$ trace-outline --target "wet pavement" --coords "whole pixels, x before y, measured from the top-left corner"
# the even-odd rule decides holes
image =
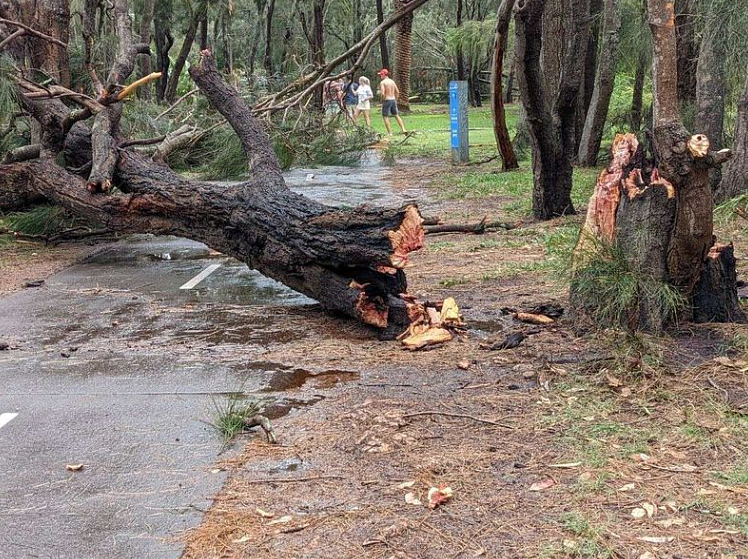
[[[180,532],[195,526],[226,478],[215,466],[225,448],[220,435],[209,425],[217,405],[239,394],[259,394],[272,400],[267,413],[277,418],[325,397],[317,393],[357,379],[357,371],[310,371],[261,360],[265,348],[307,336],[301,320],[306,313],[321,313],[315,302],[198,243],[182,239],[137,236],[105,248],[90,259],[48,279],[41,287],[28,289],[0,299],[0,340],[12,348],[0,352],[0,559],[43,558],[66,559],[173,558],[181,556]],[[289,172],[289,182],[297,190],[326,203],[340,205],[401,203],[384,181],[385,169],[365,164],[359,168],[302,169]],[[210,268],[212,272],[191,289],[179,289]],[[68,471],[67,465],[83,464],[81,471]],[[303,386],[313,392],[298,394]]]

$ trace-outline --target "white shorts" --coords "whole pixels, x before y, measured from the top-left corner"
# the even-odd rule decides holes
[[[371,109],[370,104],[370,100],[366,99],[368,100],[358,102],[357,108],[359,111],[364,110],[369,110]]]

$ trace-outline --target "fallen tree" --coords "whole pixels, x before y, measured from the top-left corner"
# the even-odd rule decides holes
[[[97,146],[118,147],[127,142],[119,136],[117,126],[101,127],[94,133],[58,99],[24,100],[29,110],[45,129],[41,158],[0,166],[0,194],[3,198],[39,195],[113,231],[174,235],[194,239],[246,263],[251,267],[320,302],[325,309],[341,312],[383,330],[385,335],[394,337],[410,324],[406,302],[400,297],[408,290],[404,269],[410,252],[422,247],[424,234],[421,217],[415,204],[396,209],[359,208],[348,210],[327,207],[291,191],[285,184],[278,161],[267,133],[237,92],[224,82],[209,51],[202,51],[200,62],[190,69],[191,76],[212,105],[225,117],[240,139],[252,178],[237,185],[221,185],[183,179],[166,166],[127,148],[117,147],[111,183],[120,191],[109,195],[90,191],[88,172],[96,161]],[[57,164],[53,154],[64,154],[65,168]]]

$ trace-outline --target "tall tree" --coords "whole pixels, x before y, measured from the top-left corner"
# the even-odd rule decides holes
[[[175,61],[173,69],[169,77],[164,94],[164,99],[168,102],[172,103],[176,100],[177,94],[177,89],[180,77],[190,53],[197,34],[198,28],[207,16],[207,0],[198,0],[197,4],[189,18],[189,22],[181,48]]]
[[[268,76],[273,76],[273,54],[272,50],[273,44],[273,35],[272,30],[273,22],[273,18],[275,10],[275,0],[268,0],[265,17],[265,48],[263,60],[263,64]]]
[[[169,80],[170,60],[169,53],[174,43],[174,39],[171,30],[173,7],[173,0],[160,0],[155,4],[154,15],[154,38],[156,50],[157,71],[162,74],[156,85],[156,95],[159,102],[163,101]]]
[[[504,171],[515,169],[519,167],[506,124],[506,115],[504,106],[503,85],[503,62],[506,54],[508,39],[508,32],[515,0],[503,0],[497,9],[492,66],[492,82],[491,99],[494,133],[498,149],[502,159],[502,167]],[[508,87],[512,87],[510,81]]]
[[[610,102],[614,87],[618,55],[619,32],[621,23],[618,4],[617,0],[605,0],[600,54],[590,103],[579,143],[578,164],[585,166],[594,166],[597,162],[597,157],[601,144]]]
[[[34,29],[40,30],[66,44],[69,42],[70,1],[66,0],[37,0],[17,3],[21,22]],[[27,50],[32,68],[39,69],[51,77],[60,84],[66,87],[70,86],[70,74],[68,53],[67,49],[55,43],[30,35],[27,40]]]
[[[718,149],[722,148],[722,142],[724,119],[724,100],[726,84],[725,59],[727,54],[725,48],[726,38],[720,35],[719,31],[722,24],[718,13],[706,13],[707,18],[701,40],[696,75],[696,107],[697,111],[694,126],[696,132],[706,134],[710,141],[713,148]]]
[[[456,59],[457,79],[462,81],[466,79],[465,64],[462,47],[461,45],[457,45],[456,54]],[[456,27],[462,26],[463,14],[463,0],[457,0]]]
[[[142,7],[142,11],[140,15],[139,35],[141,43],[150,45],[152,38],[153,21],[155,4],[155,0],[144,0]],[[151,55],[139,57],[138,61],[140,78],[151,74]],[[145,99],[150,99],[152,91],[150,87],[140,87],[137,93],[140,98]]]
[[[390,69],[390,62],[387,41],[387,33],[382,33],[379,38],[380,52],[381,63],[383,68]],[[376,0],[376,6],[377,24],[380,25],[384,22],[383,0]]]
[[[410,84],[410,77],[412,62],[412,40],[413,12],[410,12],[397,23],[395,34],[395,65],[393,77],[399,88],[400,94],[398,99],[398,103],[401,108],[405,110],[409,110]],[[396,11],[400,10],[413,0],[394,0],[394,6]]]
[[[698,45],[696,37],[696,21],[697,13],[695,0],[675,0],[675,11],[677,62],[677,74],[678,98],[681,103],[692,103],[696,101],[696,68],[698,56]]]
[[[721,181],[715,193],[715,202],[720,203],[744,193],[748,192],[748,69],[747,67],[744,87],[738,103],[738,111],[735,125],[734,138],[734,157],[724,165]]]
[[[584,57],[579,55],[586,46],[589,21],[589,0],[559,0],[555,2],[540,0],[518,0],[516,6],[517,76],[533,146],[533,213],[539,220],[575,213],[571,198],[573,168],[572,163],[576,154],[575,131],[576,113],[580,89],[584,75]]]

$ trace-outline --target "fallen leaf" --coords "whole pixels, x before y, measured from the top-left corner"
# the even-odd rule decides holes
[[[568,469],[575,468],[580,466],[584,463],[580,461],[576,462],[562,463],[552,464],[548,467],[564,469]]]
[[[619,492],[625,492],[630,491],[635,489],[636,485],[635,483],[629,483],[624,485],[619,488],[618,489]]]
[[[746,488],[729,486],[725,485],[715,482],[709,482],[709,484],[721,490],[730,492],[742,495],[744,494],[748,494],[748,489]]]
[[[591,480],[593,475],[589,472],[583,472],[578,476],[577,480],[580,482],[587,482]]]
[[[731,506],[732,507],[728,507],[727,512],[731,515],[736,515],[740,514],[739,509],[736,508]]]
[[[422,505],[422,503],[413,492],[409,492],[405,494],[404,499],[406,504],[413,505]]]
[[[635,461],[642,462],[647,462],[650,458],[647,454],[643,453],[637,453],[632,456],[632,457]]]
[[[397,487],[400,489],[404,489],[412,487],[415,483],[415,481],[405,481],[407,482],[400,483]]]
[[[519,312],[515,316],[516,319],[523,322],[539,325],[543,325],[554,324],[555,320],[545,315]]]
[[[458,362],[457,367],[462,370],[468,370],[470,367],[470,362],[467,360],[462,360]]]
[[[656,559],[656,558],[651,552],[647,551],[646,551],[639,556],[638,559]]]
[[[551,478],[547,478],[547,479],[533,483],[529,488],[530,491],[541,491],[550,488],[556,484],[555,480]]]
[[[671,536],[643,536],[636,538],[637,540],[649,543],[668,543],[674,541],[675,537]]]
[[[293,516],[289,515],[287,515],[276,519],[269,522],[268,525],[273,525],[291,522],[293,520]]]
[[[434,509],[441,505],[445,503],[452,497],[453,493],[452,489],[447,486],[439,486],[438,488],[434,487],[429,489],[428,494],[429,508]]]
[[[625,398],[626,398],[630,397],[632,393],[631,389],[627,387],[623,387],[620,391],[620,395]]]
[[[608,386],[615,388],[619,387],[623,384],[621,380],[614,376],[610,374],[606,376]]]
[[[685,524],[685,518],[679,517],[675,517],[657,521],[655,523],[660,526],[664,528],[669,528],[673,526],[679,526]]]
[[[647,511],[643,508],[639,507],[635,507],[631,512],[631,516],[634,518],[639,519],[643,518],[647,515]]]
[[[648,502],[645,502],[641,504],[642,508],[646,511],[648,517],[650,518],[654,515],[656,511],[656,507],[652,504]]]
[[[66,466],[66,470],[76,472],[81,470],[84,468],[84,464],[80,463],[82,464],[69,464]]]
[[[261,517],[266,518],[271,518],[275,516],[274,513],[265,511],[263,509],[257,508],[256,507],[256,511]]]
[[[712,529],[708,532],[715,534],[724,534],[735,535],[740,533],[741,532],[737,530],[721,529]]]
[[[577,549],[579,545],[577,541],[568,539],[564,539],[563,542],[563,547],[567,549],[573,550]]]
[[[250,536],[246,535],[242,537],[241,538],[232,540],[232,543],[242,543],[246,542],[250,540]]]

